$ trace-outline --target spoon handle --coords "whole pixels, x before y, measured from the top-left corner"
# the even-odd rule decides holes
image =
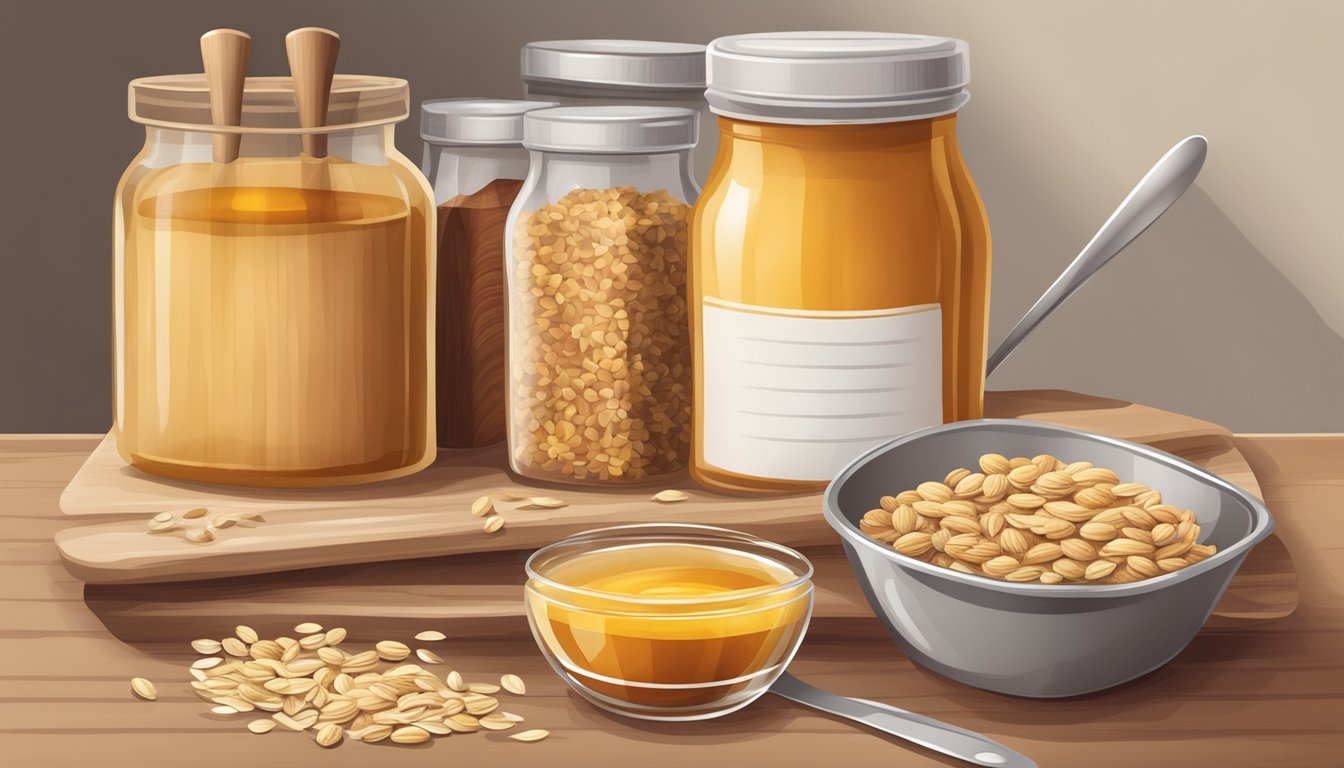
[[[299,121],[301,128],[318,128],[326,125],[331,88],[340,46],[339,35],[331,30],[315,27],[306,27],[291,31],[286,37],[286,48],[290,66]],[[314,159],[327,157],[328,136],[324,133],[309,133],[302,137],[304,152]]]
[[[1025,756],[980,734],[878,702],[842,697],[812,686],[786,672],[771,685],[770,692],[797,703],[860,723],[869,727],[972,764],[997,768],[1036,768],[1036,764]]]
[[[986,376],[990,375],[1045,318],[1102,267],[1160,217],[1191,185],[1201,169],[1207,153],[1207,142],[1203,136],[1195,135],[1184,139],[1169,150],[1143,177],[1073,261],[1037,301],[988,358]]]
[[[204,34],[199,40],[209,96],[212,123],[217,126],[239,126],[241,119],[247,60],[250,52],[251,37],[245,33],[231,29],[215,29]],[[213,137],[213,158],[215,162],[228,163],[238,158],[242,135],[237,133],[216,133]]]

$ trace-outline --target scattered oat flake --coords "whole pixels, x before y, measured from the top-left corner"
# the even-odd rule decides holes
[[[433,664],[441,664],[445,662],[439,655],[427,649],[417,649],[416,652],[417,657],[423,662]]]
[[[446,639],[446,635],[440,631],[434,630],[428,630],[417,633],[414,637],[414,639],[428,642],[441,641]]]
[[[478,498],[471,504],[471,513],[477,517],[485,517],[492,514],[495,510],[493,501],[490,496],[486,495]]]
[[[524,682],[519,676],[512,674],[506,674],[501,677],[500,682],[503,689],[508,692],[517,695],[523,695],[527,692]]]
[[[191,641],[191,645],[193,649],[202,654],[216,654],[221,650],[222,646],[218,640],[204,638]]]
[[[343,740],[344,734],[344,730],[340,725],[333,723],[326,723],[319,728],[315,736],[315,740],[320,746],[328,748],[336,746]]]
[[[483,527],[484,532],[488,534],[495,533],[503,529],[505,525],[505,521],[503,517],[496,515],[488,518]]]
[[[301,635],[310,635],[323,631],[322,625],[312,622],[306,622],[296,625],[294,628],[295,633]]]
[[[203,507],[198,507],[183,513],[183,519],[196,519],[204,517],[209,511]]]
[[[201,543],[206,543],[214,540],[214,534],[209,528],[190,531],[186,534],[186,538],[192,542]]]
[[[162,523],[174,521],[171,513],[166,511],[159,513],[152,518],[152,522]]]
[[[534,496],[526,499],[527,503],[521,508],[536,507],[534,508],[556,509],[568,506],[568,503],[554,497],[542,496]]]
[[[410,655],[410,651],[409,647],[402,643],[396,641],[387,640],[376,643],[375,648],[378,656],[388,661],[400,661]]]
[[[517,724],[513,721],[504,717],[498,713],[492,713],[479,718],[478,722],[479,726],[487,730],[496,731],[510,730]]]
[[[255,734],[263,734],[269,732],[275,728],[276,722],[270,719],[256,719],[248,723],[247,727],[249,731]]]
[[[415,726],[406,726],[393,731],[390,738],[396,743],[409,744],[421,743],[429,739],[430,735],[428,731]]]
[[[201,658],[192,663],[191,667],[198,670],[203,670],[212,668],[223,662],[223,658],[216,656],[210,656],[212,657]]]
[[[673,503],[687,500],[690,496],[681,490],[669,489],[658,492],[652,496],[652,500],[665,503]]]
[[[130,682],[133,693],[140,698],[146,700],[156,700],[158,695],[156,688],[152,682],[147,679],[140,677],[134,677]]]
[[[150,533],[161,533],[173,530],[179,527],[175,521],[160,522],[151,520],[147,526]]]
[[[240,711],[231,706],[225,705],[217,705],[219,706],[212,707],[210,711],[214,714],[219,715],[231,715],[236,714]]]
[[[541,729],[533,729],[520,732],[507,737],[513,740],[523,742],[535,742],[543,740],[549,736],[549,732]]]

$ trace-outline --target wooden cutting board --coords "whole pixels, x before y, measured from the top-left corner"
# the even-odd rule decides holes
[[[328,566],[385,562],[471,553],[529,550],[585,529],[634,522],[681,522],[725,525],[796,547],[835,546],[835,536],[821,517],[819,495],[764,498],[729,497],[704,491],[685,478],[653,488],[584,490],[548,488],[517,481],[505,472],[502,448],[447,454],[428,470],[408,478],[366,486],[318,491],[240,489],[165,481],[128,468],[121,461],[110,436],[94,452],[61,497],[62,510],[75,516],[114,516],[115,521],[74,527],[57,534],[56,543],[68,570],[89,584],[126,584],[207,579]],[[1136,404],[1057,391],[990,392],[986,408],[990,416],[1027,418],[1080,428],[1148,444],[1180,455],[1259,495],[1256,479],[1224,428],[1212,423]],[[178,512],[204,506],[210,513],[260,511],[268,521],[255,528],[232,527],[218,532],[216,541],[197,545],[176,534],[147,534],[146,519],[161,511]],[[486,535],[468,507],[480,495],[503,493],[556,496],[570,505],[556,510],[517,511],[518,502],[498,503],[508,525],[499,533]],[[649,495],[663,486],[684,489],[691,499],[671,505],[652,501]]]

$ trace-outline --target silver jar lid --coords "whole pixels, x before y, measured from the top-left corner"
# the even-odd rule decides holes
[[[597,106],[563,107],[531,111],[524,116],[524,147],[535,150],[602,154],[668,152],[694,148],[698,137],[698,113],[684,107],[632,106]]]
[[[527,43],[522,50],[522,78],[526,83],[545,82],[579,85],[587,84],[640,89],[699,90],[705,88],[705,45],[633,40],[608,40],[594,39],[539,41]]]
[[[521,145],[523,138],[523,115],[532,110],[556,106],[557,102],[550,101],[473,98],[427,100],[421,104],[420,136],[427,142],[440,144],[489,145]]]
[[[884,122],[925,118],[956,112],[969,98],[969,45],[955,38],[876,32],[820,31],[749,34],[717,38],[707,47],[707,99],[713,113],[749,120],[798,124]]]

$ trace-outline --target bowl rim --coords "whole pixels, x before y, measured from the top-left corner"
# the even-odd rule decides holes
[[[1242,555],[1269,535],[1274,529],[1273,517],[1261,501],[1233,484],[1182,458],[1147,445],[1069,427],[1024,419],[977,419],[944,424],[904,434],[870,449],[847,464],[828,485],[823,496],[823,515],[830,526],[850,545],[868,548],[891,560],[900,567],[956,583],[1009,594],[1069,599],[1097,597],[1112,598],[1140,595],[1192,579]],[[1213,486],[1227,493],[1247,507],[1253,520],[1251,530],[1230,546],[1184,569],[1125,584],[1049,584],[1012,582],[966,574],[919,560],[897,552],[864,534],[842,514],[838,499],[840,489],[856,474],[878,456],[896,447],[938,435],[993,426],[1025,427],[1030,430],[1086,439],[1121,448],[1174,469],[1204,484]]]
[[[632,605],[651,605],[710,606],[789,592],[807,583],[809,593],[813,588],[811,580],[816,570],[810,559],[793,548],[747,533],[722,527],[689,523],[634,523],[585,530],[550,543],[533,552],[526,560],[524,570],[529,580],[541,583],[560,592]],[[613,543],[626,536],[642,532],[679,533],[685,535],[701,535],[709,542],[732,543],[748,543],[801,563],[804,569],[787,582],[748,589],[729,591],[713,595],[685,598],[652,598],[621,595],[562,583],[539,571],[536,566],[539,559],[565,546],[574,546],[589,542],[598,544]]]

